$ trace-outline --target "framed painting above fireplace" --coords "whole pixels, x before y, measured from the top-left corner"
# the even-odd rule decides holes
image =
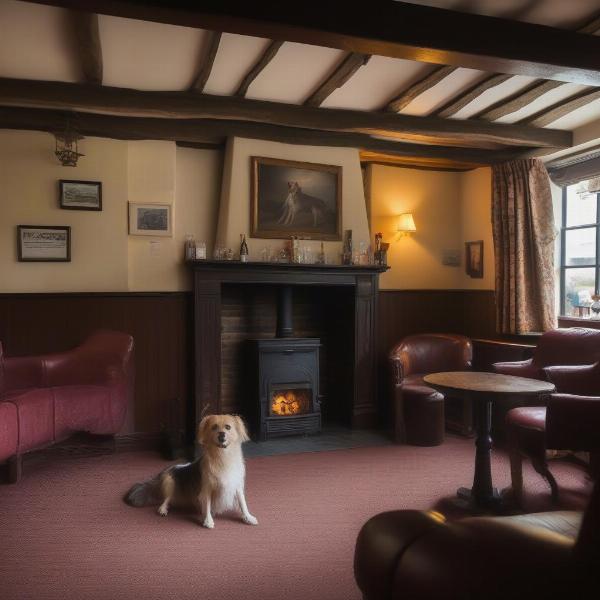
[[[341,241],[342,223],[342,166],[283,160],[260,157],[252,157],[251,224],[251,238],[287,238],[294,236],[305,239]]]

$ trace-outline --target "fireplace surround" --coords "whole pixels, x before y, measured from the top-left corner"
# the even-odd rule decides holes
[[[281,289],[309,286],[314,289],[323,288],[345,289],[346,306],[334,317],[345,320],[338,325],[346,330],[348,362],[344,366],[344,376],[348,391],[344,396],[349,416],[348,424],[355,428],[366,428],[375,426],[377,419],[377,380],[375,335],[378,275],[389,267],[370,265],[317,265],[228,261],[194,261],[187,262],[193,273],[194,295],[194,368],[195,396],[191,415],[188,415],[188,424],[195,424],[205,412],[217,413],[229,408],[223,405],[221,393],[222,371],[222,301],[225,288],[232,286],[257,289],[261,286],[274,286]],[[277,328],[280,334],[284,330],[291,336],[291,323],[279,322]],[[319,391],[313,393],[313,413],[321,412],[315,408]]]

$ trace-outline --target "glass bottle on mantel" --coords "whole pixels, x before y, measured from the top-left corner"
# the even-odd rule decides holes
[[[243,262],[247,262],[249,253],[248,247],[246,241],[245,234],[240,234],[241,243],[240,246],[240,261]]]

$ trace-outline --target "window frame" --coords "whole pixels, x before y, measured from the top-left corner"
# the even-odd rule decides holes
[[[581,225],[567,227],[567,188],[571,186],[564,186],[562,189],[562,216],[560,238],[560,316],[567,317],[571,317],[565,314],[566,308],[565,285],[566,287],[566,273],[567,269],[593,268],[595,271],[594,294],[598,294],[600,285],[600,192],[596,192],[596,218],[595,222]],[[596,242],[595,263],[586,265],[566,265],[566,237],[567,231],[582,229],[592,229],[593,227],[596,231]]]

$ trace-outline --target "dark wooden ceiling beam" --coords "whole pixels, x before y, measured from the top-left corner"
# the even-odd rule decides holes
[[[600,99],[600,89],[596,88],[589,88],[555,104],[519,121],[520,123],[537,127],[544,127],[567,115],[576,110],[585,106],[590,103]]]
[[[342,131],[360,133],[373,133],[384,136],[419,138],[423,142],[436,143],[436,138],[454,139],[457,144],[472,145],[479,142],[515,145],[564,148],[572,145],[572,133],[567,131],[476,121],[464,121],[407,115],[340,109],[327,109],[205,94],[190,94],[186,92],[151,92],[105,86],[99,87],[66,83],[8,79],[0,79],[0,105],[72,110],[141,117],[156,117],[166,119],[227,119],[258,122],[328,131]]]
[[[340,10],[339,1],[324,0],[313,10],[307,10],[306,4],[266,0],[239,2],[232,0],[155,0],[148,2],[137,0],[34,0],[39,3],[85,10],[93,12],[207,29],[338,48],[363,54],[373,54],[440,64],[473,68],[491,72],[516,74],[596,86],[600,86],[600,38],[546,26],[401,2],[381,2],[371,14],[361,10]]]
[[[78,10],[69,11],[68,17],[70,28],[73,39],[78,62],[79,62],[84,84],[85,83],[97,85],[102,85],[103,77],[103,59],[101,42],[99,30],[98,15],[94,13],[83,12]]]
[[[370,55],[350,53],[340,62],[334,70],[317,89],[309,97],[304,103],[306,105],[316,107],[320,106],[326,98],[330,96],[335,90],[343,86],[360,68],[368,63],[371,57]]]
[[[243,79],[235,94],[236,96],[245,97],[246,94],[250,85],[273,59],[276,55],[283,44],[283,41],[271,41],[260,57]]]
[[[512,78],[514,76],[507,74],[493,74],[488,76],[483,80],[475,84],[430,114],[445,118],[450,117],[454,115],[485,92],[499,85]]]
[[[446,159],[482,165],[505,161],[528,153],[529,149],[517,148],[493,150],[439,146],[380,140],[365,134],[329,131],[325,132],[308,129],[232,120],[197,119],[170,119],[129,117],[28,108],[0,107],[0,128],[45,131],[51,132],[63,129],[68,121],[82,135],[128,140],[153,139],[205,144],[220,144],[224,137],[234,136],[293,144],[359,148],[400,157],[412,157]]]
[[[436,67],[436,68],[424,77],[415,83],[397,93],[393,99],[387,102],[383,109],[387,112],[391,112],[395,113],[399,112],[419,96],[439,83],[444,79],[456,71],[456,67],[446,66]]]
[[[516,111],[551,90],[565,83],[553,80],[539,80],[534,82],[524,91],[518,92],[498,102],[476,114],[471,118],[481,118],[492,121]],[[445,118],[452,116],[490,89],[513,78],[515,75],[505,74],[491,74],[482,81],[463,92],[439,109],[430,113]],[[576,31],[580,33],[593,34],[600,30],[600,14],[591,19],[583,26]]]
[[[550,91],[564,85],[564,83],[551,80],[538,80],[529,85],[525,89],[495,103],[471,117],[490,121],[494,121],[502,117],[513,113],[525,107]]]
[[[208,38],[203,46],[202,53],[199,66],[198,71],[189,90],[199,93],[203,91],[205,86],[212,71],[213,66],[219,47],[222,34],[221,32],[213,32],[211,31],[206,33]]]

